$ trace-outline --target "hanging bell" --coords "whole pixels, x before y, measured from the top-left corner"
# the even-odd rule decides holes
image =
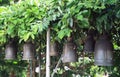
[[[76,46],[71,40],[70,42],[71,38],[68,38],[68,41],[64,46],[62,58],[62,62],[65,63],[72,62],[76,62],[77,58],[76,53]]]
[[[108,39],[107,35],[103,35],[101,36],[100,37],[96,42],[95,47],[95,53],[94,57],[95,61],[95,65],[102,66],[112,66],[113,62],[112,58],[113,60],[113,46],[109,39]]]
[[[94,52],[94,47],[95,41],[92,35],[88,35],[85,41],[84,46],[84,50],[83,48],[84,52]]]
[[[55,43],[51,43],[50,46],[50,56],[57,56],[58,54],[57,47],[58,49],[57,44],[57,42],[53,42]]]
[[[17,55],[17,48],[15,44],[11,42],[7,45],[6,44],[5,53],[5,59],[16,59]]]
[[[35,50],[34,49],[34,45],[30,42],[28,42],[24,44],[23,49],[23,60],[33,60],[34,58],[34,54]]]

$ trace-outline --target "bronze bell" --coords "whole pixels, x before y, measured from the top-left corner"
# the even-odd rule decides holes
[[[30,42],[28,42],[24,44],[23,49],[23,60],[33,60],[34,58],[34,54],[35,50],[34,49],[34,45]]]
[[[92,35],[88,35],[85,41],[84,46],[84,52],[94,52],[94,47],[95,41]]]
[[[17,49],[16,45],[12,42],[10,42],[7,46],[6,44],[5,53],[5,59],[16,59],[17,55]]]
[[[64,46],[62,58],[62,62],[64,63],[71,62],[76,62],[77,58],[76,53],[76,45],[72,42],[70,38],[68,38],[68,41]]]
[[[51,43],[50,46],[50,56],[57,56],[58,54],[58,50],[57,52],[58,48],[57,50],[58,46],[57,48],[57,42],[53,42],[55,43]]]
[[[95,65],[102,66],[111,66],[113,63],[113,59],[112,61],[113,57],[113,46],[109,39],[108,39],[107,35],[104,35],[100,36],[100,38],[96,41],[95,48],[95,53],[94,57],[95,61]]]

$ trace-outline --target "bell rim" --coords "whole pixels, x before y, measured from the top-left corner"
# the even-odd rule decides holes
[[[4,60],[17,60],[17,58],[15,57],[11,58],[9,57],[5,57]]]

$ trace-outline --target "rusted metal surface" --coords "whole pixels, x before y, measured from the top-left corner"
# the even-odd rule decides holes
[[[5,53],[5,59],[16,59],[17,53],[17,49],[15,45],[15,43],[14,45],[11,41],[7,46],[6,44]]]
[[[104,35],[100,36],[100,38],[96,41],[95,48],[95,57],[94,55],[95,61],[95,65],[104,66],[111,66],[113,63],[113,46],[109,39],[108,39],[107,35]]]
[[[71,62],[76,62],[77,58],[76,51],[76,45],[73,43],[71,38],[66,39],[69,41],[64,45],[64,46],[62,58],[62,62],[64,63]]]
[[[33,44],[30,42],[28,42],[24,44],[23,49],[23,60],[33,60],[34,58],[35,49]]]
[[[55,43],[51,43],[50,46],[50,56],[57,56],[58,54],[58,48],[57,50],[58,46],[57,48],[57,42],[53,42]]]

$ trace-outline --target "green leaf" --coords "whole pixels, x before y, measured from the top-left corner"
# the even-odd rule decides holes
[[[32,33],[31,35],[32,39],[35,39],[35,37]]]
[[[6,12],[7,11],[7,7],[2,7],[4,6],[0,7],[0,14],[2,14]]]
[[[71,29],[67,28],[63,29],[58,32],[58,37],[61,39],[66,36],[68,36],[69,37],[72,31]]]
[[[13,64],[18,64],[18,62],[17,61],[13,61]]]
[[[31,34],[31,32],[27,32],[29,33],[25,33],[23,37],[24,41],[27,41],[29,38]]]
[[[77,20],[83,20],[83,15],[78,14],[77,17],[76,15]]]
[[[72,62],[71,61],[70,66],[75,67],[79,67],[80,63],[78,62]]]
[[[42,23],[41,21],[38,25],[39,32],[42,32],[44,28],[43,24]]]
[[[57,73],[59,74],[63,74],[64,70],[59,68],[57,68]]]
[[[120,18],[120,10],[119,10],[116,15],[117,18]]]
[[[4,30],[0,30],[0,37],[2,37],[5,33],[5,31]]]
[[[84,18],[82,22],[84,28],[89,28],[89,23],[87,18]]]
[[[63,19],[65,19],[69,17],[69,14],[64,14]]]
[[[59,5],[58,8],[58,9],[61,14],[63,13]]]
[[[30,18],[29,19],[29,23],[33,21],[34,19],[34,17]]]
[[[15,29],[16,29],[14,25],[9,25],[7,29],[7,34],[11,36],[12,37],[16,36],[15,35]]]
[[[18,22],[15,18],[12,22],[15,26]]]
[[[36,25],[32,25],[32,31],[35,35],[36,34],[38,33],[39,25],[39,24],[34,24]]]

